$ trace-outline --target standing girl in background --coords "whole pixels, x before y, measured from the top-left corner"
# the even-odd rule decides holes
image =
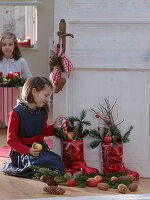
[[[62,162],[60,156],[51,151],[44,140],[44,136],[52,136],[54,133],[54,125],[60,127],[61,127],[62,118],[56,118],[55,124],[49,125],[47,124],[48,116],[48,109],[49,111],[48,103],[49,97],[52,92],[52,86],[51,82],[47,79],[43,77],[33,77],[26,80],[22,90],[22,100],[12,110],[9,114],[9,119],[7,133],[7,142],[11,149],[10,154],[11,162],[5,163],[3,170],[6,174],[14,176],[23,177],[33,177],[35,172],[28,167],[31,165],[36,165],[36,166],[49,168],[53,170],[57,170],[64,171],[64,167]],[[36,143],[40,143],[44,149],[41,151],[34,148]]]
[[[7,76],[8,73],[13,72],[11,73],[20,72],[21,77],[26,78],[28,78],[32,76],[32,75],[29,68],[27,63],[25,59],[23,58],[22,57],[21,52],[19,48],[18,42],[16,37],[15,34],[14,34],[10,32],[5,32],[1,35],[0,42],[0,72],[3,72],[3,76]]]

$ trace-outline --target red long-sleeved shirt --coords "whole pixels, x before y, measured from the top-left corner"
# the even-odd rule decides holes
[[[29,154],[29,149],[31,148],[23,144],[33,144],[34,142],[38,143],[42,141],[43,141],[44,137],[46,136],[50,136],[54,135],[54,124],[50,125],[47,124],[47,120],[49,119],[46,119],[45,124],[44,130],[40,135],[28,138],[23,138],[18,136],[19,122],[19,120],[17,112],[14,110],[12,110],[9,114],[9,119],[7,133],[7,142],[11,149],[13,149],[13,150],[21,153],[22,154]]]

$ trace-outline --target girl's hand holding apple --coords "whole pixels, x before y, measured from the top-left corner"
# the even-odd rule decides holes
[[[43,148],[41,144],[37,143],[33,143],[31,148],[29,149],[29,153],[33,156],[39,156],[39,155]]]
[[[33,146],[34,149],[37,149],[41,151],[43,148],[41,144],[39,143],[34,143]]]

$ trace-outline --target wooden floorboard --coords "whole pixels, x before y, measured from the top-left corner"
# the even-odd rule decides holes
[[[4,175],[1,171],[0,174],[0,199],[26,199],[39,198],[43,198],[56,197],[55,195],[51,195],[46,193],[43,191],[43,187],[47,185],[46,184],[42,182],[35,179],[28,179],[15,177]],[[68,187],[64,185],[60,186],[66,189],[66,193],[61,196],[66,197],[75,196],[79,196],[108,195],[115,195],[119,194],[117,190],[111,189],[108,190],[110,191],[103,191],[99,190],[96,188],[90,188],[88,187],[84,188],[72,187]],[[143,194],[150,193],[150,179],[142,178],[140,178],[139,182],[139,186],[137,191],[133,193],[129,192],[126,194]],[[0,146],[5,145],[6,143],[6,129],[0,129]],[[5,162],[9,160],[9,158],[6,158],[0,157],[0,168],[1,170]]]
[[[30,179],[14,177],[5,175],[1,172],[0,175],[0,199],[22,199],[41,198],[45,198],[57,196],[48,194],[43,191],[43,187],[47,185],[46,184],[42,182],[35,179]],[[66,192],[63,196],[63,197],[78,196],[84,196],[111,195],[115,195],[119,194],[117,190],[113,189],[109,189],[108,191],[102,191],[97,189],[96,187],[92,188],[87,187],[85,188],[72,187],[68,187],[64,185],[59,186],[65,188]],[[150,193],[150,180],[141,178],[139,182],[139,186],[137,191],[133,193],[129,192],[126,194],[141,194]],[[7,159],[1,159],[1,163],[5,161]]]

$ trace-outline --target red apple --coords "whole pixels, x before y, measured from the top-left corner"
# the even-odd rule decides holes
[[[105,136],[104,139],[105,144],[110,144],[112,140],[112,137],[110,136]]]
[[[66,183],[67,185],[68,186],[72,186],[70,187],[76,186],[76,180],[73,178],[69,178]]]
[[[93,178],[96,179],[97,183],[99,183],[103,182],[103,177],[99,175],[97,175]]]
[[[90,187],[96,187],[97,185],[97,180],[93,178],[88,178],[87,181],[87,185]]]
[[[119,180],[118,179],[118,178],[114,176],[112,178],[111,176],[111,181]]]

